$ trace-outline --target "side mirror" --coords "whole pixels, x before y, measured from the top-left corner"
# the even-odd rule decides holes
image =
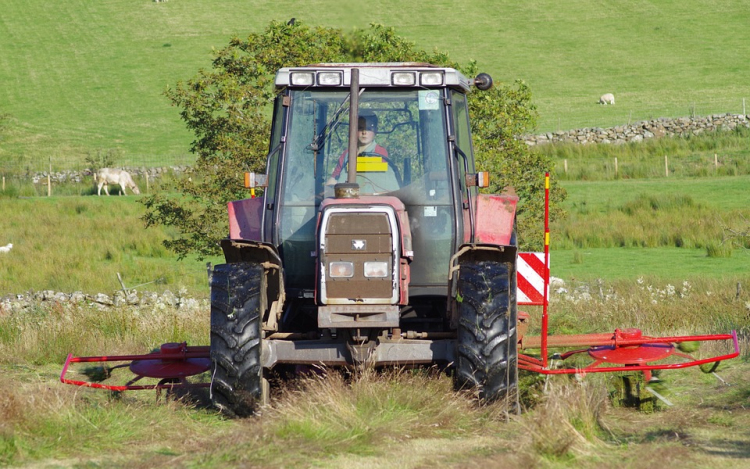
[[[485,91],[491,88],[493,84],[493,81],[490,75],[486,73],[480,73],[474,80],[474,84],[479,90]]]

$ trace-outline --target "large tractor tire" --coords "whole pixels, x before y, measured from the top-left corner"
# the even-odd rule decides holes
[[[518,394],[517,315],[515,270],[511,263],[483,260],[465,263],[460,266],[458,285],[458,301],[459,319],[457,335],[457,350],[454,379],[454,384],[457,389],[476,389],[482,402],[488,403],[506,397],[514,411],[518,409]]]
[[[265,301],[264,269],[260,264],[243,262],[217,265],[214,269],[211,280],[211,311],[210,356],[213,364],[211,386],[211,400],[219,410],[230,417],[243,417],[253,414],[267,393],[260,359],[261,355],[261,338],[260,323]]]

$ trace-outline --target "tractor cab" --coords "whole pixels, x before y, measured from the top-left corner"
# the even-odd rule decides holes
[[[404,204],[411,230],[412,251],[430,255],[414,255],[410,262],[412,294],[445,294],[445,282],[450,256],[464,240],[463,202],[476,193],[476,188],[466,186],[466,174],[474,171],[466,97],[471,82],[455,70],[419,64],[340,64],[280,69],[275,82],[279,91],[274,112],[271,152],[268,161],[268,181],[263,239],[277,246],[284,262],[286,287],[291,291],[314,290],[316,272],[316,228],[321,205],[326,199],[335,198],[335,184],[348,182],[350,134],[353,130],[356,137],[356,182],[359,197],[374,196],[395,197]],[[357,118],[351,112],[351,69],[360,69]]]

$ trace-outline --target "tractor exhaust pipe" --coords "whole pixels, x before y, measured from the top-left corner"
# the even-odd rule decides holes
[[[351,184],[356,183],[357,170],[356,165],[357,160],[358,126],[359,89],[359,68],[352,68],[351,73],[350,96],[349,129],[348,164],[348,174],[347,183]]]
[[[334,186],[334,194],[336,198],[358,198],[359,194],[359,187],[356,182],[357,174],[357,165],[358,127],[359,87],[359,69],[353,67],[351,71],[350,96],[349,123],[349,133],[348,160],[347,164],[348,168],[346,183],[339,183]]]

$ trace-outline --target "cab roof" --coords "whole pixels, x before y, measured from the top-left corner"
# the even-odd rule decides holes
[[[435,66],[427,63],[405,62],[385,62],[383,63],[324,63],[298,67],[288,67],[282,68],[276,73],[275,84],[277,88],[349,88],[351,84],[351,72],[354,67],[360,69],[359,86],[364,87],[410,88],[438,88],[449,87],[466,93],[470,91],[473,82],[455,69]]]

